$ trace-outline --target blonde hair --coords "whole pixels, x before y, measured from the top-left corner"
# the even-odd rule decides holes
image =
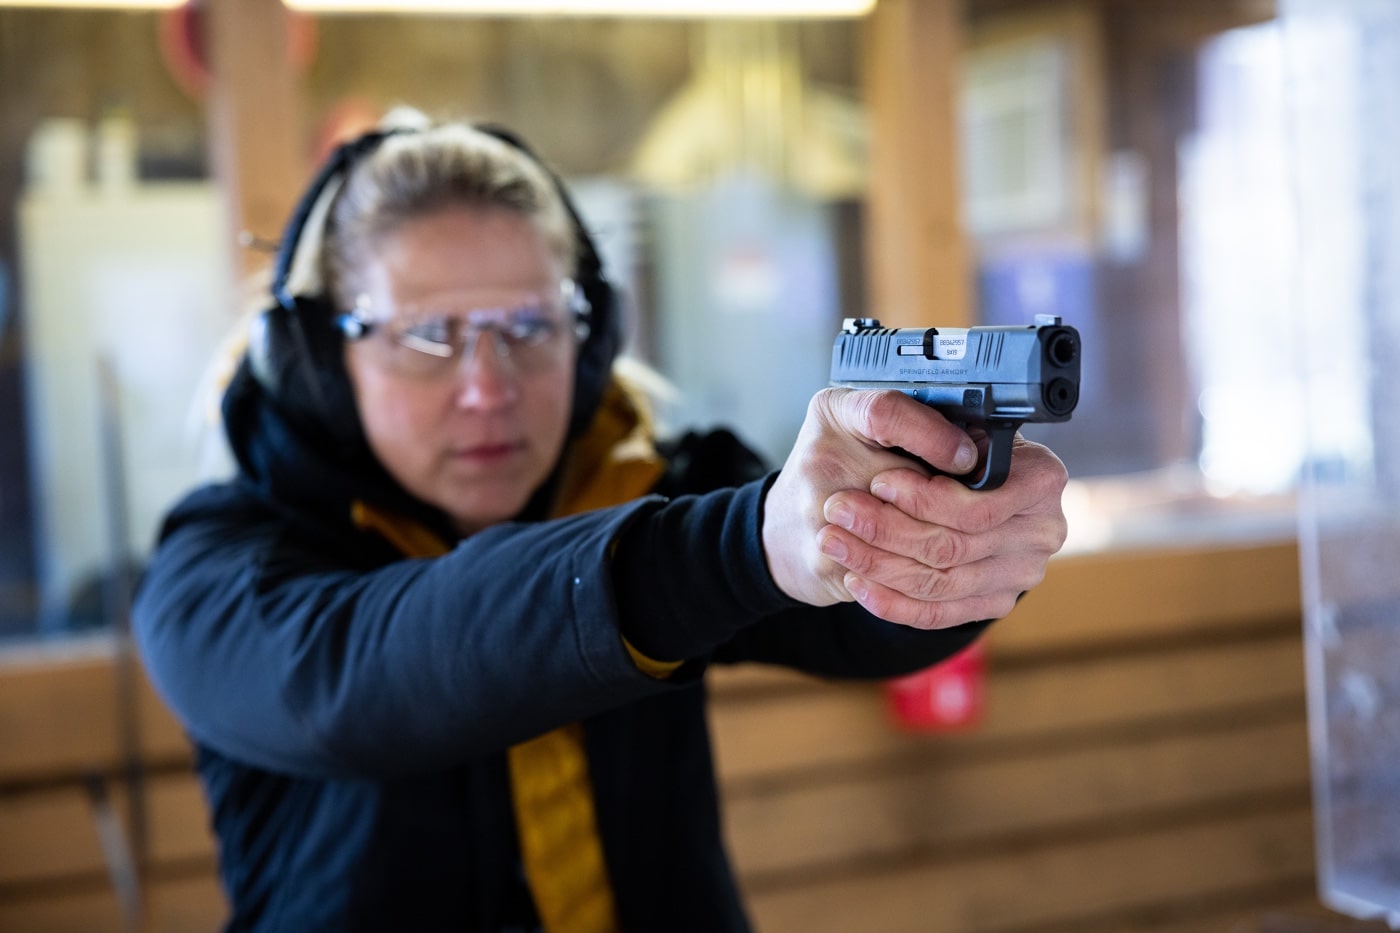
[[[533,220],[571,276],[575,271],[576,247],[573,223],[552,178],[532,157],[496,136],[462,123],[431,124],[417,111],[402,109],[391,112],[380,125],[385,129],[408,129],[386,137],[363,161],[353,166],[329,210],[320,251],[320,274],[326,296],[341,307],[350,307],[358,290],[357,274],[385,238],[408,220],[453,206],[499,208],[515,211]]]

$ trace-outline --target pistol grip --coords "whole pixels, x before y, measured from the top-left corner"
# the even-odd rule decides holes
[[[1009,474],[1015,434],[1021,425],[1014,422],[996,422],[985,425],[989,443],[984,466],[981,476],[975,479],[969,476],[957,477],[971,489],[989,491],[1000,487],[1005,481]]]

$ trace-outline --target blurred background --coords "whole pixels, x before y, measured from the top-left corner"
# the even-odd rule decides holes
[[[673,384],[661,414],[674,429],[728,424],[777,466],[826,374],[841,318],[873,315],[889,326],[1014,324],[1057,313],[1084,335],[1082,399],[1071,423],[1026,430],[1067,462],[1071,540],[1046,579],[971,664],[907,686],[933,706],[910,713],[889,686],[835,686],[766,670],[716,672],[715,727],[735,859],[762,931],[1353,930],[1400,908],[1393,779],[1400,748],[1394,725],[1397,445],[1386,375],[1400,362],[1400,9],[1387,0],[896,0],[656,12],[500,2],[475,12],[273,0],[85,4],[0,0],[0,930],[211,930],[222,916],[211,842],[183,736],[146,685],[125,637],[125,605],[166,508],[193,484],[229,471],[210,408],[219,348],[249,307],[285,217],[321,154],[397,104],[514,127],[567,179],[627,300],[629,351]]]

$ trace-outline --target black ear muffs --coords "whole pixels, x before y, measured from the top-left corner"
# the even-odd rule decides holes
[[[342,357],[342,339],[333,324],[334,311],[320,299],[297,297],[290,308],[277,303],[256,316],[249,328],[248,365],[254,378],[283,414],[309,430],[341,445],[359,442],[363,436],[353,395]]]
[[[323,294],[294,294],[293,277],[306,228],[319,207],[323,214],[329,205],[319,203],[332,195],[355,164],[389,136],[413,129],[375,130],[340,145],[322,166],[292,213],[280,243],[273,270],[271,292],[275,303],[258,315],[249,328],[248,365],[255,380],[285,414],[315,430],[326,431],[337,441],[351,441],[363,436],[341,356],[342,337],[334,325],[335,312]],[[600,404],[624,336],[616,291],[605,276],[599,254],[560,178],[517,135],[497,126],[480,126],[475,128],[495,137],[522,153],[542,169],[553,184],[570,217],[577,246],[575,281],[589,304],[588,333],[580,350],[576,368],[570,438],[586,430]]]
[[[388,137],[407,129],[374,130],[339,145],[324,163],[296,205],[285,228],[274,263],[270,289],[274,303],[255,318],[249,327],[247,356],[250,371],[264,391],[285,414],[313,429],[325,431],[338,441],[351,441],[360,437],[358,419],[346,378],[337,378],[343,366],[339,353],[340,340],[334,329],[334,311],[321,294],[294,295],[291,279],[308,224],[319,206],[323,214],[329,205],[319,203],[336,190],[352,166]]]
[[[612,366],[622,347],[624,331],[618,295],[611,282],[604,274],[599,256],[580,222],[575,218],[581,252],[576,280],[590,306],[589,333],[580,350],[576,365],[573,411],[569,437],[579,436],[587,429],[601,402],[611,376]],[[572,215],[573,208],[566,199],[566,203]]]

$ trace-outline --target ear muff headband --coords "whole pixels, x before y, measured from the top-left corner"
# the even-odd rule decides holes
[[[569,436],[576,437],[586,430],[601,401],[609,380],[613,362],[621,350],[623,334],[621,315],[616,292],[604,271],[600,255],[561,179],[523,140],[511,131],[495,124],[475,125],[478,131],[494,136],[521,152],[541,169],[553,185],[570,219],[577,251],[575,277],[591,308],[589,334],[580,350],[576,365],[573,408]]]
[[[277,304],[289,310],[294,310],[296,301],[289,288],[289,280],[306,227],[323,195],[331,185],[343,181],[351,166],[378,147],[389,136],[410,131],[406,127],[382,130],[373,130],[339,145],[322,166],[297,204],[284,230],[275,262],[271,287],[272,295]]]

